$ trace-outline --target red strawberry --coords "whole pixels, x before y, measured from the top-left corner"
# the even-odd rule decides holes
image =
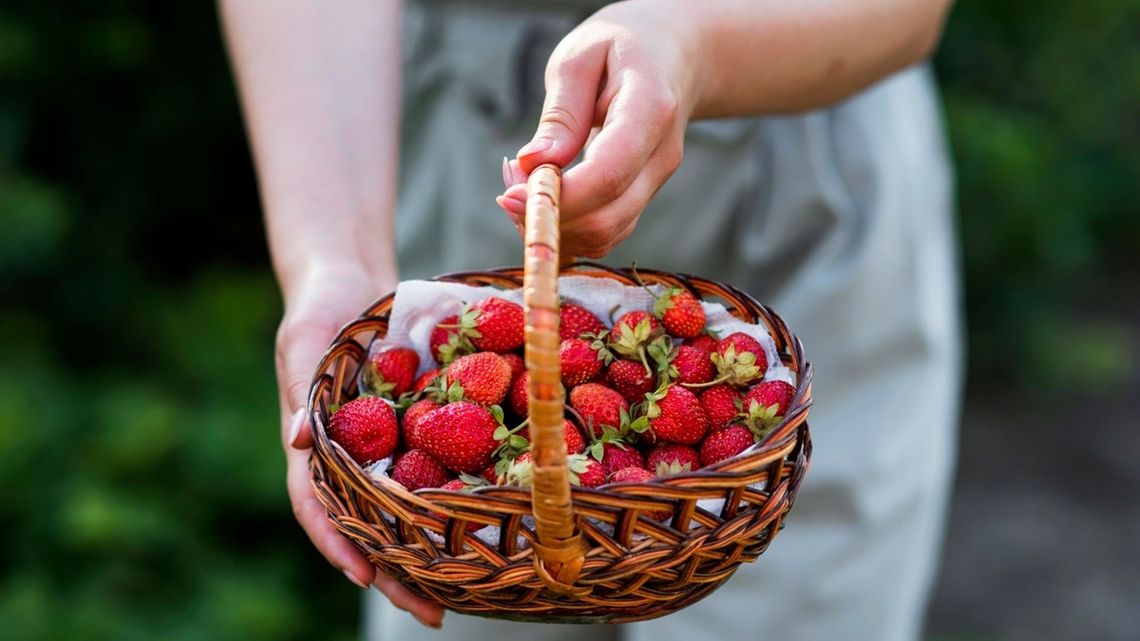
[[[699,300],[689,291],[674,287],[667,290],[656,301],[654,310],[655,314],[661,321],[668,333],[679,338],[689,338],[697,336],[705,329],[706,316]]]
[[[471,343],[461,332],[459,327],[460,317],[455,315],[442,319],[435,327],[430,335],[429,342],[431,351],[437,362],[443,365],[450,364],[456,357],[472,353],[476,350]]]
[[[496,485],[500,483],[500,477],[497,470],[497,462],[492,462],[478,475],[492,485]]]
[[[405,445],[410,449],[417,449],[423,447],[418,434],[419,423],[423,417],[442,406],[439,402],[432,399],[422,399],[409,406],[405,411],[402,420],[402,428]]]
[[[708,466],[732,457],[742,452],[755,442],[754,435],[748,428],[741,425],[729,425],[729,426],[712,432],[701,445],[700,452],[702,466]]]
[[[345,403],[332,416],[328,424],[328,434],[331,439],[341,445],[348,454],[362,467],[389,456],[394,451],[398,438],[398,429],[395,411],[390,404],[381,398],[373,396],[363,396]]]
[[[766,380],[752,387],[744,397],[742,403],[745,415],[745,421],[757,434],[762,434],[768,429],[778,424],[790,405],[796,389],[786,382],[779,380]]]
[[[646,408],[646,415],[649,419],[650,432],[659,440],[688,445],[695,445],[704,437],[709,428],[709,419],[702,408],[698,398],[689,390],[678,385],[669,385],[663,390],[656,392]]]
[[[436,377],[438,377],[441,372],[437,367],[426,372],[418,378],[416,380],[413,386],[413,391],[417,393],[422,392],[427,388],[433,385],[435,382]]]
[[[581,432],[577,426],[570,419],[564,419],[564,440],[568,454],[574,454],[584,452],[586,444]],[[520,434],[530,443],[531,439],[529,425],[524,428]]]
[[[739,332],[728,335],[718,343],[717,352],[711,358],[719,373],[718,378],[733,385],[743,386],[762,378],[767,368],[767,359],[763,347],[757,340],[746,334]]]
[[[528,406],[529,400],[528,394],[529,380],[530,377],[529,372],[524,372],[515,378],[510,387],[508,397],[508,403],[517,417],[525,417],[529,416],[529,410]]]
[[[700,456],[694,448],[682,445],[662,443],[650,451],[646,459],[646,468],[659,476],[665,476],[687,472],[694,471],[700,468]]]
[[[643,365],[647,373],[652,373],[646,358],[646,349],[650,342],[662,333],[661,325],[655,317],[645,311],[635,310],[622,315],[615,323],[613,328],[609,335],[610,346],[613,351],[623,356],[640,361]]]
[[[461,387],[464,399],[486,406],[498,404],[504,399],[511,381],[510,366],[500,355],[490,352],[479,352],[458,358],[446,368],[445,375],[449,382],[456,383]]]
[[[474,481],[482,481],[477,477],[470,477],[462,474],[460,478],[452,479],[443,485],[438,489],[456,492],[468,492],[475,487],[479,487],[482,484]],[[467,532],[473,532],[483,528],[485,524],[474,522],[468,522],[465,528]],[[446,521],[448,518],[444,513],[432,511],[432,514],[437,518]]]
[[[609,483],[645,483],[653,480],[657,477],[651,472],[641,467],[629,467],[616,470],[609,475]]]
[[[409,490],[413,491],[423,488],[430,488],[439,487],[448,482],[451,476],[443,466],[426,452],[420,449],[411,449],[398,458],[391,473],[391,478],[401,484]]]
[[[579,485],[583,487],[597,487],[605,483],[606,475],[603,467],[597,460],[580,454],[569,456],[567,461],[570,474],[570,482],[575,485]]]
[[[787,382],[780,380],[767,380],[760,383],[751,388],[748,393],[744,396],[743,405],[745,409],[750,409],[753,402],[763,408],[770,409],[773,416],[783,416],[790,405],[796,389]]]
[[[718,384],[704,390],[699,397],[702,407],[709,418],[711,427],[715,429],[729,424],[742,412],[741,394],[728,384]]]
[[[596,335],[606,330],[605,326],[599,318],[587,309],[571,303],[562,303],[559,310],[560,321],[560,340],[564,341],[573,338],[578,338],[585,334],[592,334]]]
[[[698,348],[711,354],[716,351],[719,341],[709,334],[702,334],[695,337],[685,339],[682,344]]]
[[[612,355],[601,340],[592,341],[577,338],[562,341],[559,349],[561,373],[563,385],[568,388],[588,382],[599,374],[604,366],[612,360]]]
[[[607,476],[617,470],[633,467],[644,468],[645,462],[640,452],[630,445],[623,445],[616,442],[608,442],[603,445],[603,453],[600,461]]]
[[[419,356],[414,350],[402,347],[384,347],[370,355],[362,374],[365,386],[372,394],[393,399],[412,389],[419,363]]]
[[[525,371],[525,363],[523,357],[515,353],[500,354],[505,361],[510,365],[512,381]]]
[[[464,491],[470,488],[471,486],[463,480],[458,478],[455,478],[438,487],[443,490],[454,491]]]
[[[615,471],[609,475],[608,483],[650,483],[658,477],[652,472],[643,468],[637,467],[631,467]],[[645,516],[656,521],[662,521],[672,516],[672,510],[663,508],[659,510],[654,510],[645,512]]]
[[[445,405],[429,413],[420,420],[418,431],[423,448],[446,467],[456,472],[477,473],[483,471],[491,459],[492,454],[499,444],[493,436],[500,423],[489,409],[468,401],[459,401]]]
[[[715,370],[709,354],[698,348],[686,345],[682,345],[675,350],[671,364],[676,370],[675,380],[679,383],[693,385],[702,385],[713,380],[715,375]]]
[[[645,395],[655,389],[656,384],[653,376],[645,371],[644,367],[639,362],[623,359],[612,362],[606,372],[606,383],[624,397],[631,404],[638,403],[645,400]]]
[[[489,297],[473,304],[461,314],[459,322],[460,330],[478,350],[502,353],[511,352],[523,346],[524,340],[525,314],[523,308],[518,304],[496,297]]]
[[[596,436],[601,435],[603,426],[608,426],[619,430],[621,426],[621,413],[628,410],[629,404],[619,393],[605,386],[593,383],[587,383],[575,387],[570,391],[569,398],[571,407],[580,414],[587,427],[588,432]]]

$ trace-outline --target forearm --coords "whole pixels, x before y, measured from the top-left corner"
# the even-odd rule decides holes
[[[219,0],[220,11],[237,80],[258,176],[274,267],[288,304],[292,292],[313,270],[362,269],[379,285],[388,286],[395,280],[394,223],[399,112],[401,3],[397,0],[340,0],[330,4],[315,0],[260,1]]]
[[[719,117],[802,111],[828,105],[928,56],[936,45],[951,0],[806,0],[799,2],[768,0],[710,0],[694,18],[697,27],[694,117]],[[678,11],[690,6],[691,0],[679,0]]]

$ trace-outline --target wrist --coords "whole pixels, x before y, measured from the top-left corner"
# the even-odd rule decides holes
[[[398,273],[394,261],[387,265],[379,265],[372,261],[361,260],[353,254],[311,255],[294,261],[285,269],[278,269],[278,278],[286,311],[302,303],[309,304],[314,292],[345,288],[357,290],[353,293],[362,300],[369,301],[395,289],[398,279]]]

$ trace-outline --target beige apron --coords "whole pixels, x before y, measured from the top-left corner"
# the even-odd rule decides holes
[[[625,639],[650,641],[736,639],[908,641],[919,638],[923,612],[937,564],[953,462],[960,389],[960,330],[950,171],[932,79],[927,67],[913,67],[832,108],[795,116],[699,122],[688,129],[684,163],[643,214],[634,234],[606,260],[696,274],[732,282],[775,308],[801,337],[816,368],[813,465],[785,529],[758,563],[744,566],[728,584],[700,603],[664,619],[622,627],[568,626],[504,623],[449,613],[442,634],[420,629],[411,617],[368,597],[367,622],[369,639]],[[501,191],[500,162],[527,141],[538,119],[544,62],[559,39],[591,11],[586,2],[420,1],[407,7],[405,31],[405,89],[398,236],[401,277],[412,278],[453,270],[521,263],[521,246],[514,228],[492,202]]]

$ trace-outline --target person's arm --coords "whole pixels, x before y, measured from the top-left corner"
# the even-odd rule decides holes
[[[277,367],[289,496],[297,519],[320,552],[361,588],[373,583],[395,603],[428,625],[439,626],[443,611],[434,604],[416,598],[391,579],[379,573],[355,547],[335,530],[313,493],[308,469],[311,441],[303,411],[313,371],[338,329],[398,281],[393,241],[400,86],[401,3],[394,0],[282,0],[277,2],[218,0],[254,156],[273,263],[285,302],[285,314],[277,336]]]
[[[563,251],[597,258],[606,254],[631,232],[644,206],[681,163],[684,131],[689,119],[783,113],[826,106],[928,56],[936,45],[951,0],[806,0],[798,3],[769,0],[629,0],[604,7],[566,37],[554,51],[546,69],[546,101],[535,137],[503,168],[507,189],[497,202],[517,224],[522,216],[525,188],[519,183],[532,168],[547,162],[565,166],[575,159],[595,130],[582,162],[565,173],[562,192]]]

